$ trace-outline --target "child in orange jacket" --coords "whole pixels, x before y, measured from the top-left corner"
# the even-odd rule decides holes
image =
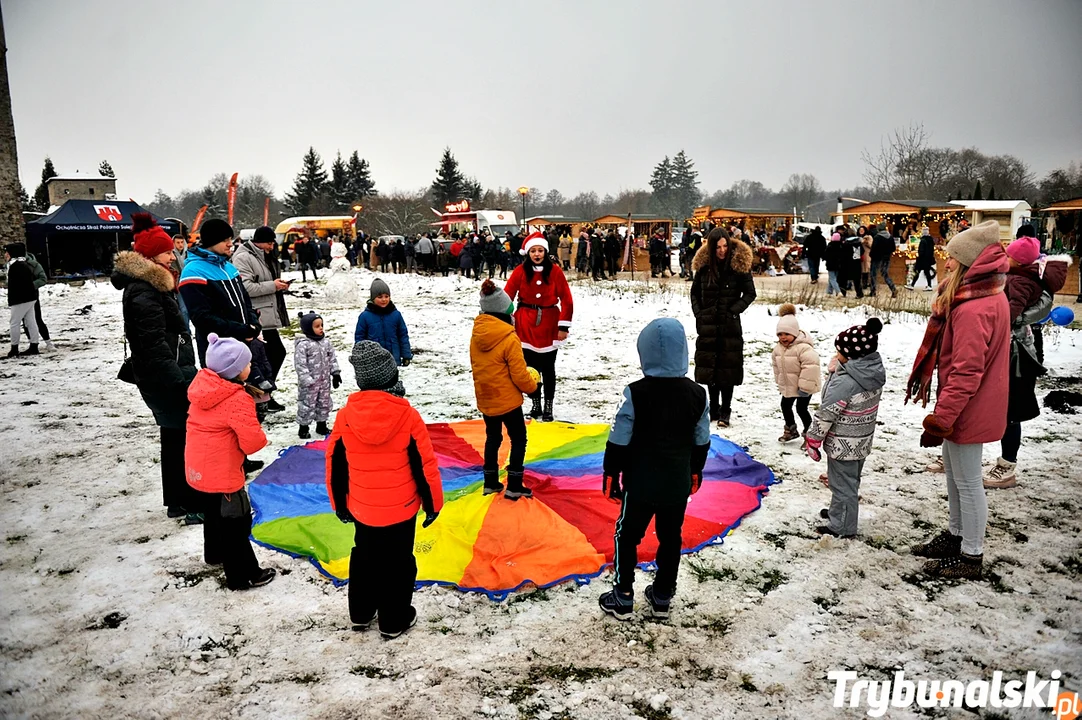
[[[251,365],[251,351],[243,342],[209,333],[205,367],[195,376],[187,391],[190,402],[185,449],[185,466],[188,483],[196,491],[204,514],[204,559],[209,564],[223,564],[228,588],[238,590],[265,585],[275,578],[275,569],[260,567],[248,538],[252,527],[251,506],[246,492],[243,465],[246,456],[263,448],[268,443],[256,415],[255,402],[244,387]]]
[[[423,528],[433,524],[443,506],[442,486],[436,456],[426,427],[419,413],[407,401],[394,358],[375,341],[361,341],[355,345],[350,358],[360,391],[351,395],[337,415],[327,448],[327,485],[331,503],[340,521],[355,524],[355,546],[350,555],[348,596],[350,617],[355,630],[366,629],[377,617],[381,635],[386,639],[398,637],[416,623],[417,611],[411,604],[417,568],[413,552],[418,511],[424,510]]]
[[[499,481],[499,453],[505,425],[511,442],[511,449],[508,463],[506,498],[516,500],[521,497],[532,497],[531,490],[523,486],[524,466],[527,438],[524,414],[522,410],[523,394],[532,394],[539,388],[538,377],[531,377],[510,313],[511,303],[509,296],[495,285],[491,279],[486,279],[481,288],[480,307],[482,312],[475,320],[470,346],[470,356],[477,406],[482,413],[486,429],[483,470],[484,474],[483,494],[499,493],[505,489]]]

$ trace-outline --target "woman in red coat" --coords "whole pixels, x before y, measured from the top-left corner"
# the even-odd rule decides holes
[[[563,272],[549,254],[548,243],[540,232],[527,236],[520,253],[526,256],[526,261],[514,269],[504,289],[513,302],[518,297],[517,309],[514,314],[516,332],[521,342],[526,363],[541,373],[544,396],[544,410],[541,409],[541,387],[531,397],[533,402],[529,417],[547,422],[553,421],[553,399],[556,381],[555,365],[558,349],[566,339],[571,326],[573,310],[573,301],[570,289]]]
[[[921,445],[927,447],[941,446],[947,481],[950,520],[948,530],[912,550],[914,555],[932,559],[923,568],[931,576],[979,580],[982,572],[983,544],[988,513],[981,464],[983,444],[1000,440],[1006,428],[1011,337],[1008,300],[1004,291],[1009,263],[999,239],[999,225],[993,219],[956,235],[947,245],[949,277],[939,288],[927,329],[907,386],[907,401],[911,397],[926,404],[929,399],[933,373],[937,373],[938,389],[933,413],[924,418]]]

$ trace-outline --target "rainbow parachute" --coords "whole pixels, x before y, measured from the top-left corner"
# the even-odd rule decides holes
[[[606,499],[600,490],[604,449],[608,434],[607,424],[529,423],[524,483],[534,491],[534,499],[514,501],[481,492],[485,428],[482,420],[428,425],[440,468],[446,503],[436,523],[423,530],[418,522],[415,545],[419,584],[443,584],[484,593],[498,600],[523,587],[545,587],[570,580],[586,582],[613,561],[613,530],[620,506]],[[306,557],[338,585],[348,580],[349,555],[354,543],[353,526],[341,523],[331,510],[324,478],[326,440],[288,448],[250,484],[249,492],[256,512],[253,536],[258,543],[294,556]],[[690,553],[721,540],[746,515],[756,510],[775,477],[768,467],[751,459],[739,446],[714,435],[701,489],[690,500],[683,529],[683,552]],[[641,565],[649,568],[657,546],[652,524],[639,548]],[[510,442],[504,439],[500,461],[503,467]]]

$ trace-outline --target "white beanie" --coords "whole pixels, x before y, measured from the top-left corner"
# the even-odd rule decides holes
[[[795,337],[799,335],[800,330],[796,316],[796,309],[794,305],[790,303],[785,303],[779,309],[779,314],[780,318],[777,325],[776,334],[786,333]]]
[[[529,235],[524,241],[519,254],[526,255],[532,247],[538,246],[544,248],[547,255],[549,248],[548,243],[543,234],[539,232],[536,232]]]

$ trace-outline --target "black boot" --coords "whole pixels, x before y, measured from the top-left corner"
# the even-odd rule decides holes
[[[316,433],[322,435],[326,436],[330,434],[330,430],[327,425],[326,421],[318,421],[316,424]]]
[[[521,497],[529,498],[533,497],[531,490],[524,487],[523,482],[524,471],[509,471],[507,473],[507,487],[504,493],[504,497],[508,499],[515,500]]]
[[[308,425],[300,425],[299,430],[298,437],[301,439],[310,439],[311,437]]]
[[[19,349],[18,345],[12,345],[10,350],[6,357],[9,358],[15,358],[19,357]]]
[[[499,470],[488,471],[487,469],[484,473],[483,496],[502,492],[504,488],[503,484],[499,482]]]
[[[553,410],[553,398],[546,398],[544,405],[544,409],[541,418],[542,422],[550,422],[554,421]]]
[[[243,470],[246,475],[256,471],[264,467],[265,463],[259,460],[254,460],[246,458],[243,463]]]
[[[535,397],[531,396],[532,406],[528,416],[533,419],[537,419],[541,418],[542,414],[541,398],[539,394]]]
[[[39,349],[37,343],[31,343],[27,351],[21,354],[26,355],[40,355]]]
[[[280,412],[286,409],[283,405],[279,403],[272,398],[266,404],[268,412]]]

